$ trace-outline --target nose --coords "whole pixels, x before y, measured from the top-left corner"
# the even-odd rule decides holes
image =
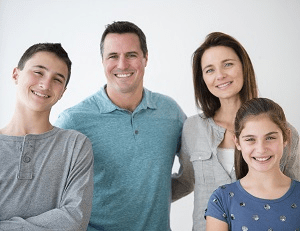
[[[216,72],[216,77],[218,80],[222,79],[226,77],[226,74],[222,68],[217,68],[215,74]]]
[[[41,79],[39,83],[39,87],[43,89],[44,90],[49,90],[51,86],[51,80],[47,78],[42,78],[44,79]]]
[[[117,65],[118,69],[124,70],[127,69],[129,64],[128,65],[128,61],[125,56],[120,56],[119,60],[118,58],[118,63]]]
[[[257,143],[257,147],[256,148],[258,153],[263,154],[265,153],[267,149],[265,143],[262,141]]]

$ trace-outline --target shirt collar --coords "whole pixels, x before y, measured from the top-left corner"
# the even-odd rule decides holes
[[[100,92],[100,98],[98,101],[98,105],[100,109],[100,113],[108,113],[112,112],[116,110],[124,111],[125,109],[119,107],[112,102],[107,95],[105,88],[106,88],[106,85],[105,85],[100,89],[99,94]],[[144,109],[156,109],[157,107],[156,103],[153,101],[152,96],[152,92],[144,88],[143,91],[143,96],[142,100],[133,113],[136,113]]]

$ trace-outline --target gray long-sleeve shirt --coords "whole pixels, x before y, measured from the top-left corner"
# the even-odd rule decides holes
[[[91,142],[82,134],[73,130],[65,130],[55,127],[52,130],[43,134],[35,135],[30,134],[23,137],[0,135],[0,230],[26,230],[30,231],[45,230],[86,230],[91,211],[93,187],[93,155]]]
[[[177,200],[183,196],[191,192],[194,186],[194,201],[193,224],[193,230],[204,231],[206,226],[205,225],[204,213],[209,199],[214,190],[218,188],[218,186],[230,183],[236,181],[235,171],[233,170],[229,175],[218,160],[217,155],[217,148],[223,140],[226,129],[217,125],[212,118],[205,118],[203,114],[189,117],[183,125],[181,153],[179,157],[181,164],[181,168],[179,174],[172,180],[172,197],[173,201]],[[291,143],[290,147],[287,146],[284,150],[283,156],[280,163],[280,168],[288,176],[296,180],[300,181],[299,142],[299,135],[295,128],[290,125],[291,133]]]

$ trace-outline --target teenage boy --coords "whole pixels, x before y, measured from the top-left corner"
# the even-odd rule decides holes
[[[49,121],[49,117],[52,106],[62,97],[70,78],[71,68],[71,62],[66,52],[60,44],[45,43],[34,45],[27,49],[18,63],[18,67],[14,68],[12,76],[17,88],[15,111],[9,124],[0,130],[0,230],[26,230],[30,231],[41,230],[86,230],[91,211],[93,184],[93,156],[91,142],[82,134],[73,130],[64,130],[53,126]]]

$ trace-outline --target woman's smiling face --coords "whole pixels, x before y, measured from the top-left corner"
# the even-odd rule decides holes
[[[218,46],[207,49],[203,54],[201,60],[201,64],[203,76],[204,81],[207,87],[212,94],[217,97],[221,100],[226,99],[233,97],[239,97],[239,92],[241,91],[244,82],[243,77],[243,69],[242,64],[239,58],[233,49],[225,46]]]

